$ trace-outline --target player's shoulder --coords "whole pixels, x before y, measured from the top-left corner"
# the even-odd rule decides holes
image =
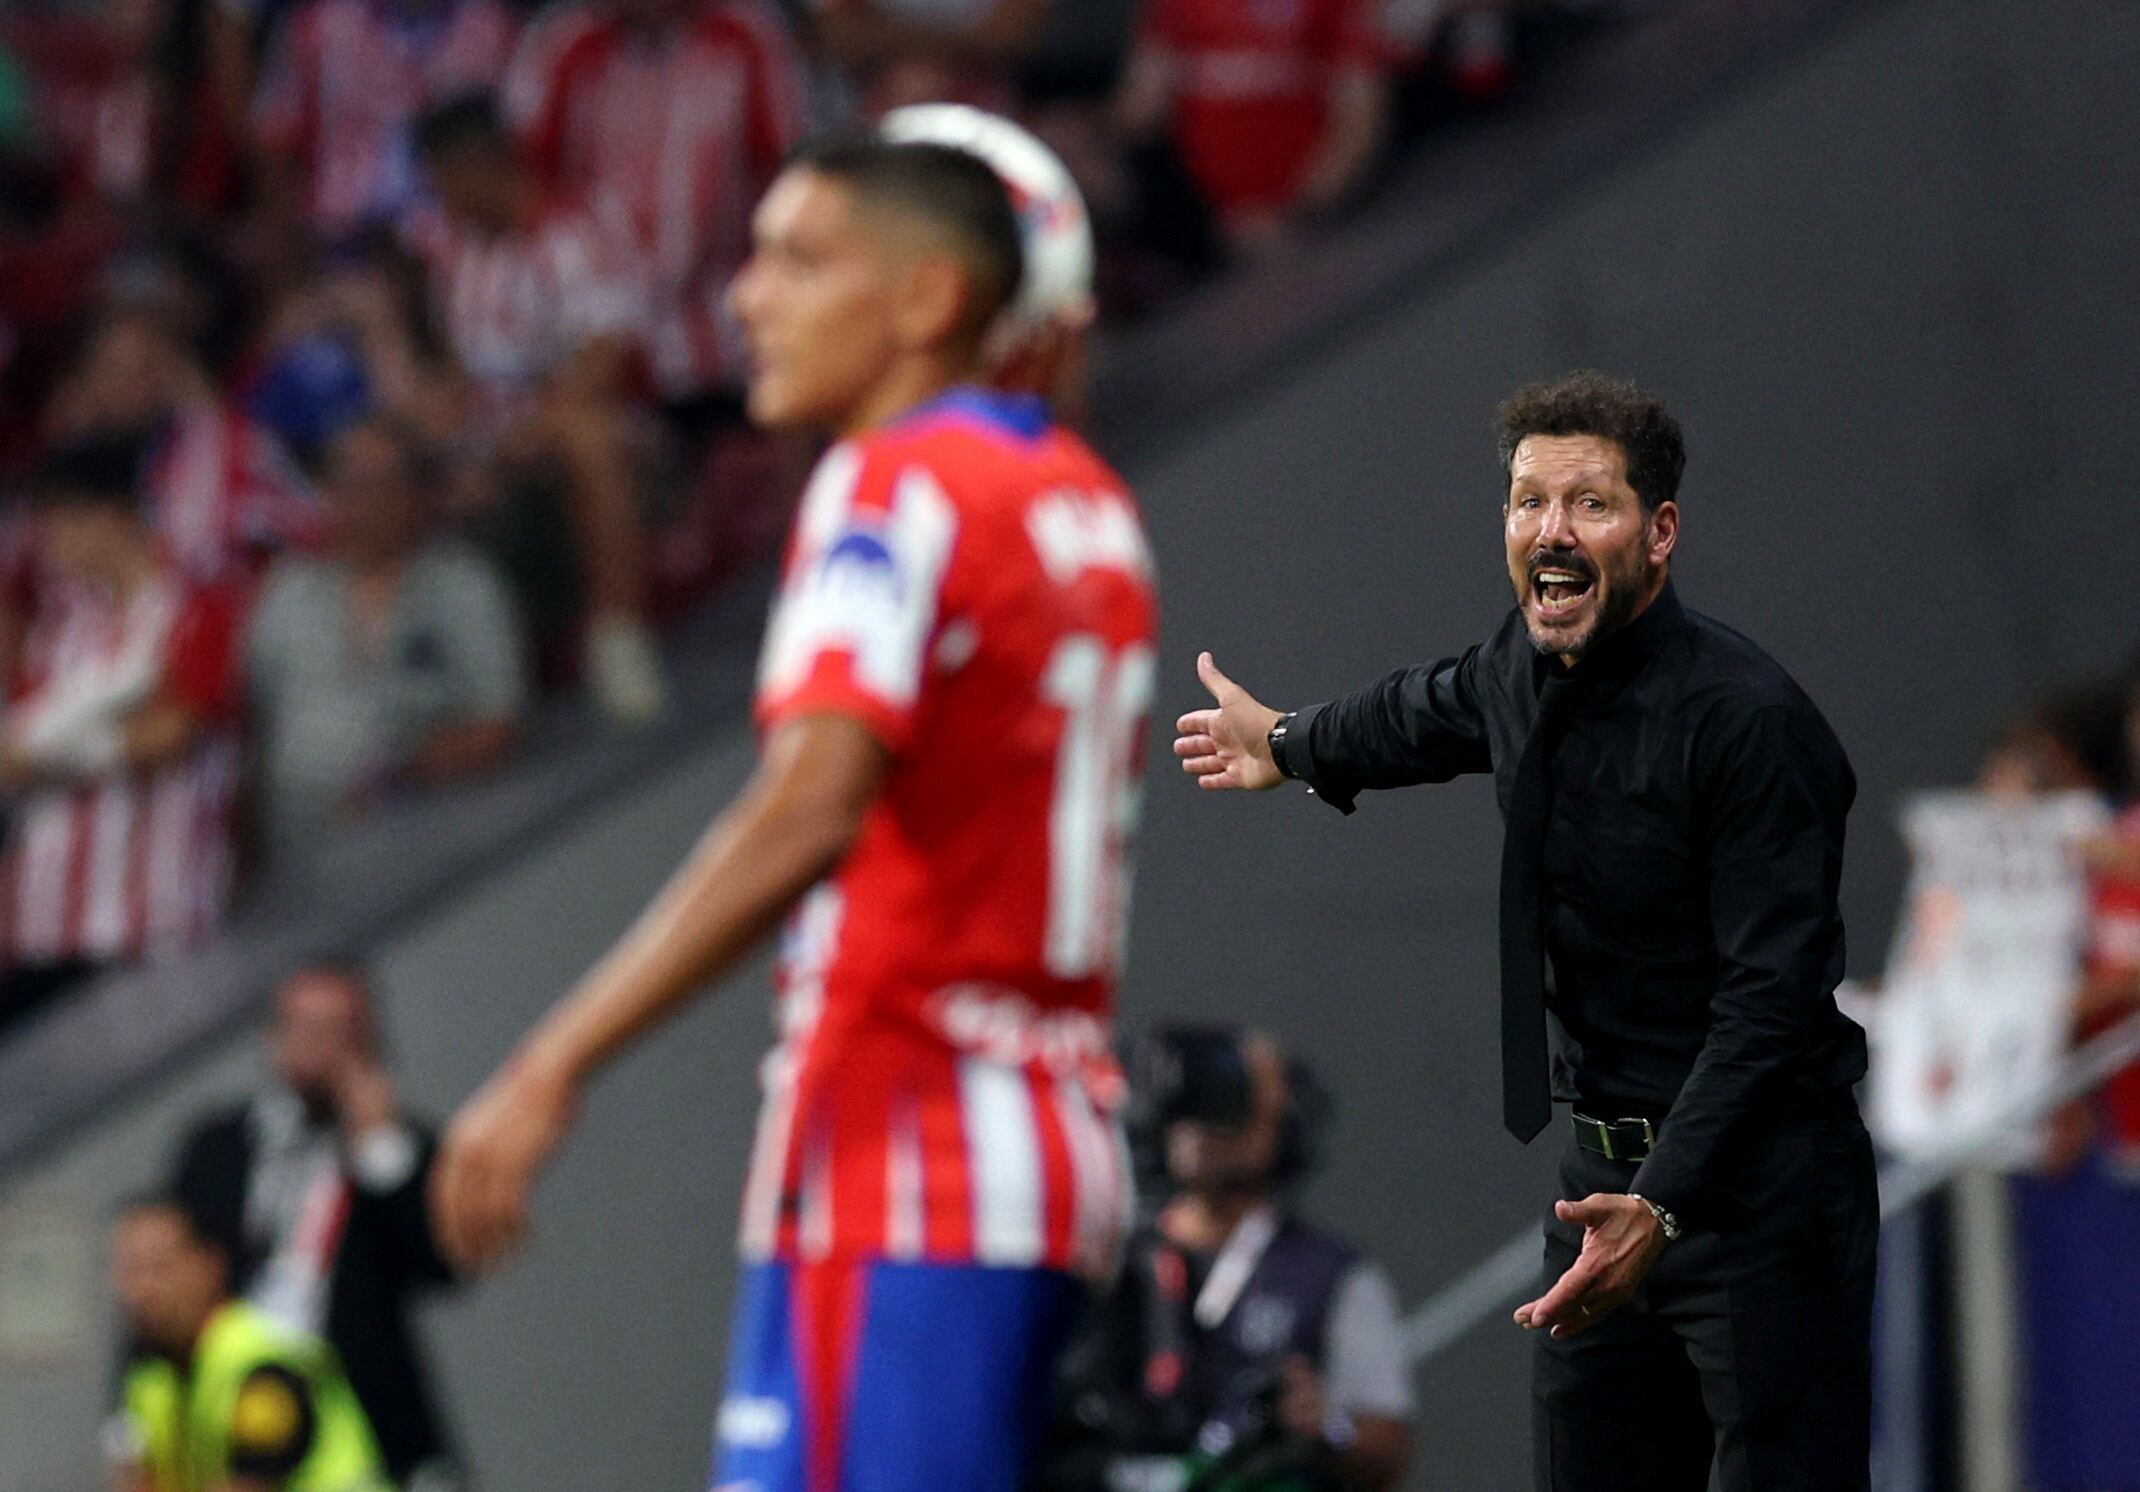
[[[1120,489],[1122,481],[1082,439],[1052,422],[1045,403],[1035,398],[962,388],[933,401],[900,420],[853,438],[851,442],[866,469],[922,469],[958,499],[1022,497],[1041,490],[1067,484]]]

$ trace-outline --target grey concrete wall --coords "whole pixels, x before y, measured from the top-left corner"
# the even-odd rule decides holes
[[[1581,363],[1631,372],[1674,399],[1691,430],[1682,592],[1769,646],[1828,709],[1864,781],[1846,896],[1857,973],[1877,970],[1901,868],[1887,813],[1907,786],[1965,776],[1997,716],[2054,673],[2107,665],[2140,642],[2140,605],[2119,569],[2139,455],[2140,175],[2128,170],[2140,124],[2125,60],[2140,53],[2140,8],[2104,0],[2021,8],[1980,0],[1914,0],[1871,16],[1609,177],[1545,199],[1488,265],[1430,288],[1135,474],[1154,526],[1168,602],[1165,715],[1196,700],[1189,660],[1201,645],[1275,703],[1300,703],[1481,636],[1504,606],[1488,428],[1491,404],[1517,380]],[[1382,798],[1348,821],[1288,794],[1247,802],[1200,799],[1173,776],[1158,729],[1128,1014],[1244,1018],[1269,1023],[1323,1066],[1341,1096],[1336,1156],[1311,1200],[1387,1259],[1407,1298],[1421,1297],[1539,1212],[1551,1156],[1516,1151],[1494,1120],[1492,896],[1497,826],[1479,783]],[[543,1235],[520,1271],[440,1313],[437,1336],[456,1408],[489,1487],[566,1491],[697,1486],[720,1363],[731,1224],[764,1019],[756,974],[621,1069],[594,1097],[580,1139],[543,1195]],[[477,889],[382,957],[394,1029],[417,1100],[446,1107],[627,918],[743,772],[741,748],[657,783],[520,870]],[[1527,1485],[1523,1343],[1498,1322],[1425,1371],[1419,1486],[1510,1492]],[[0,1488],[30,1492],[86,1490],[100,1356],[87,1350],[41,1368],[0,1364]],[[236,1055],[213,1074],[156,1097],[11,1197],[83,1212],[139,1178],[183,1103],[244,1077]]]

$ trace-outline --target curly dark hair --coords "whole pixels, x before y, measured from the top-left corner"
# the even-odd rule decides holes
[[[1681,425],[1661,401],[1631,383],[1594,370],[1581,370],[1519,388],[1498,408],[1498,451],[1504,474],[1509,471],[1517,446],[1530,435],[1588,435],[1617,442],[1626,456],[1627,479],[1648,511],[1655,511],[1662,503],[1675,500],[1686,461]]]

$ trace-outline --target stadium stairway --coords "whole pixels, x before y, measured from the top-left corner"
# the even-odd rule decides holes
[[[2132,8],[2098,0],[2021,16],[1989,0],[1652,4],[1558,56],[1505,114],[1431,140],[1375,207],[1108,348],[1099,389],[1104,436],[1147,502],[1168,595],[1161,717],[1193,701],[1197,647],[1274,700],[1299,701],[1479,636],[1503,607],[1488,428],[1491,403],[1518,379],[1578,362],[1629,370],[1681,404],[1693,435],[1685,593],[1768,643],[1831,711],[1866,785],[1846,908],[1872,951],[1903,873],[1883,817],[1906,786],[1965,773],[1996,712],[2046,667],[2106,664],[2140,632],[2140,607],[2069,583],[2072,546],[2116,535],[2136,450],[2132,243],[2140,188],[2110,163],[2138,108],[2114,62],[2134,50]],[[526,767],[491,787],[388,817],[350,840],[310,885],[272,888],[202,960],[107,981],[0,1049],[0,1475],[7,1492],[87,1492],[111,1342],[100,1236],[105,1207],[159,1166],[182,1114],[257,1077],[251,1036],[274,975],[301,956],[358,947],[374,955],[404,1087],[420,1110],[445,1112],[634,911],[749,767],[742,708],[765,588],[762,573],[700,619],[676,658],[681,709],[666,727],[619,741],[564,703],[542,721]],[[1513,1151],[1492,1120],[1492,802],[1476,784],[1375,802],[1349,822],[1289,798],[1214,803],[1182,789],[1156,727],[1128,1016],[1257,1019],[1279,1030],[1334,1080],[1341,1109],[1333,1162],[1309,1200],[1388,1261],[1408,1297],[1452,1276],[1535,1214],[1552,1156]],[[441,1375],[485,1486],[540,1492],[699,1485],[732,1273],[727,1244],[766,1028],[757,970],[604,1083],[581,1136],[544,1191],[541,1236],[520,1268],[437,1312]],[[1509,1492],[1527,1484],[1523,1354],[1516,1333],[1482,1331],[1423,1376],[1423,1485]],[[2103,395],[2083,408],[2056,396],[2076,376]]]

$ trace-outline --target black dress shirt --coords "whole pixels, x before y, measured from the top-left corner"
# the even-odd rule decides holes
[[[1763,1131],[1843,1101],[1867,1068],[1863,1033],[1833,1002],[1845,955],[1837,888],[1855,779],[1840,744],[1813,704],[1779,665],[1743,636],[1684,607],[1669,584],[1635,621],[1594,646],[1571,672],[1581,692],[1554,756],[1543,865],[1555,1094],[1595,1117],[1657,1119],[1658,1144],[1629,1187],[1698,1227],[1759,1197]],[[1454,659],[1396,673],[1348,697],[1301,713],[1283,740],[1281,768],[1348,813],[1357,793],[1492,771],[1503,811],[1548,672],[1570,672],[1535,650],[1518,611],[1489,640]]]

